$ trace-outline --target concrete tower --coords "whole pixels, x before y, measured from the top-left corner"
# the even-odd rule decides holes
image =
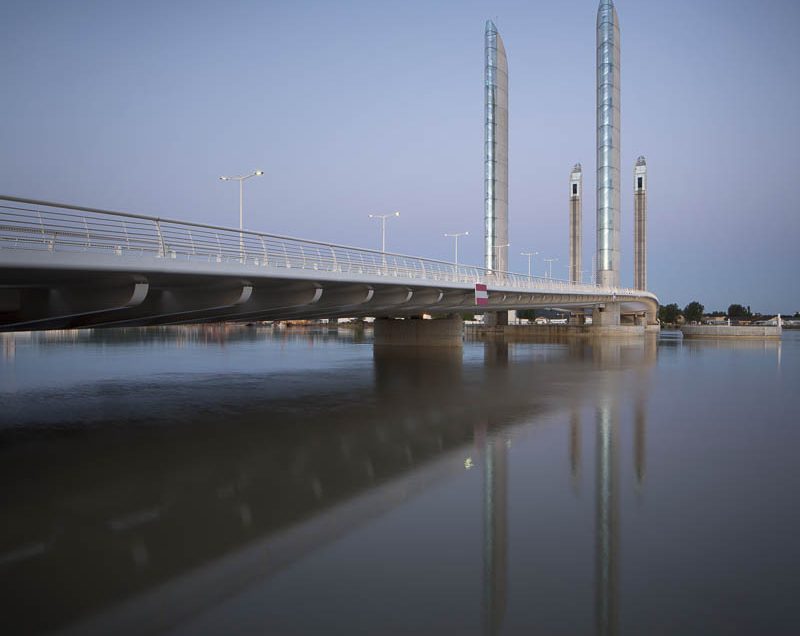
[[[576,164],[571,172],[569,190],[570,201],[569,232],[569,274],[571,283],[581,282],[582,252],[582,169],[581,164]]]
[[[647,249],[646,232],[647,210],[647,169],[645,157],[641,155],[637,160],[634,170],[634,289],[647,290]]]
[[[620,33],[617,13],[612,0],[601,0],[597,16],[597,228],[596,264],[598,285],[618,287],[620,283]]]
[[[493,23],[490,19],[486,22],[485,39],[485,202],[485,267],[489,270],[508,271],[508,87],[508,71],[506,54],[502,39]]]

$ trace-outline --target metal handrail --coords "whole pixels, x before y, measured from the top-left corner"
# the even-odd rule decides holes
[[[521,292],[532,291],[648,297],[655,298],[651,293],[627,288],[606,288],[563,280],[488,270],[480,267],[305,239],[152,216],[0,195],[0,250],[13,249],[84,252],[184,260],[196,262],[238,263],[259,268],[312,270],[385,277],[394,279],[471,284],[484,281],[489,287]]]

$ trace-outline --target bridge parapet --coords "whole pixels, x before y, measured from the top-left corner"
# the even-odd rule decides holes
[[[399,283],[413,281],[465,286],[486,282],[490,290],[557,293],[602,294],[625,297],[656,297],[648,292],[624,288],[606,288],[562,280],[489,270],[474,266],[278,235],[123,212],[0,195],[0,253],[6,253],[0,265],[8,266],[15,251],[34,251],[127,257],[146,259],[164,259],[164,263],[237,264],[257,272],[270,271],[328,272],[355,278],[378,277]]]

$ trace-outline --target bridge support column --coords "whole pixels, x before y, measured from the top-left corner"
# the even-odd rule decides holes
[[[487,326],[505,326],[509,324],[509,318],[508,311],[498,311],[496,312],[487,312],[484,316],[484,324]]]
[[[463,319],[459,316],[450,316],[446,318],[433,320],[411,319],[390,319],[384,318],[376,319],[374,323],[374,346],[459,347],[463,346]]]
[[[586,324],[586,317],[585,312],[581,310],[581,311],[571,313],[568,320],[568,324],[574,326],[582,326]]]
[[[593,326],[606,327],[611,326],[615,327],[620,325],[620,304],[612,302],[594,308],[592,316],[593,318]]]

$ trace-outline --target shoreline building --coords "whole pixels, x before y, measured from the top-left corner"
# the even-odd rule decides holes
[[[634,170],[634,289],[647,290],[647,245],[646,232],[647,210],[647,171],[646,160],[644,156],[640,156],[637,160]]]
[[[582,168],[580,162],[574,166],[570,175],[570,202],[569,207],[570,211],[569,222],[569,280],[574,283],[580,283],[582,278]]]
[[[485,81],[484,85],[485,107],[485,138],[484,161],[485,197],[485,268],[495,271],[508,271],[508,70],[506,54],[502,39],[492,21],[487,20],[485,32]]]
[[[601,0],[597,15],[597,228],[596,261],[597,282],[600,286],[615,287],[620,286],[620,33],[617,13],[612,0]]]

